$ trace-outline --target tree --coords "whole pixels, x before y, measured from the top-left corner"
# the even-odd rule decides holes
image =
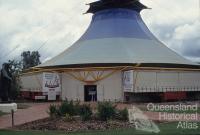
[[[22,70],[22,67],[21,62],[14,60],[9,60],[6,64],[8,65],[8,69],[9,75],[10,76],[12,81],[11,80],[11,84],[8,94],[9,94],[9,98],[13,99],[14,101],[18,96],[20,91],[21,85],[20,81],[19,76]]]
[[[8,63],[10,68],[10,72],[12,77],[12,81],[10,93],[11,98],[15,100],[18,96],[20,92],[21,87],[21,83],[19,77],[19,76],[22,71],[22,65],[20,61],[13,60],[9,60]]]
[[[40,55],[38,51],[34,51],[32,52],[28,51],[24,51],[21,55],[22,56],[22,60],[23,70],[26,69],[30,68],[31,67],[37,66],[37,65],[41,64],[40,59]]]
[[[13,60],[9,60],[8,62],[10,69],[11,74],[14,76],[18,76],[22,71],[22,66],[21,61]]]

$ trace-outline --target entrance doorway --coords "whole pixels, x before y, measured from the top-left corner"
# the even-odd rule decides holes
[[[84,88],[84,98],[86,102],[95,101],[93,102],[97,101],[97,86],[95,85],[85,85]]]

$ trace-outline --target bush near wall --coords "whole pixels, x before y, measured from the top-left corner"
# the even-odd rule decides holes
[[[62,102],[60,106],[58,108],[58,115],[61,116],[66,116],[66,114],[70,114],[68,115],[72,116],[76,115],[76,111],[75,107],[73,103],[73,101],[68,102],[70,101],[65,101],[63,102]]]
[[[108,101],[104,102],[99,102],[98,105],[97,110],[98,108],[98,118],[101,120],[106,121],[110,119],[113,119],[115,117],[116,111],[116,106],[114,105],[110,102],[106,102]]]
[[[79,115],[80,115],[82,120],[85,121],[90,120],[93,113],[92,114],[92,110],[90,106],[91,105],[87,105],[83,104],[85,105],[81,105],[79,109]]]
[[[99,102],[97,106],[97,111],[98,112],[94,113],[93,112],[90,105],[88,105],[84,104],[80,105],[80,102],[66,101],[64,101],[60,104],[62,105],[50,105],[49,108],[48,112],[51,118],[60,117],[64,117],[68,120],[73,120],[72,116],[80,116],[83,122],[84,121],[90,120],[94,117],[91,116],[97,116],[98,119],[104,121],[106,121],[112,119],[116,119],[126,121],[128,120],[128,110],[126,109],[120,110],[116,109],[116,105],[110,102]]]
[[[53,105],[53,104],[49,106],[49,108],[48,112],[51,118],[52,117],[65,117],[66,115],[73,116],[78,115],[79,113],[79,103],[74,104],[73,101],[64,101],[60,104],[62,105]]]
[[[48,114],[49,114],[51,118],[53,118],[57,117],[58,113],[57,114],[58,111],[57,106],[53,104],[52,103],[49,107]]]
[[[115,114],[116,119],[126,121],[128,120],[128,109],[126,108],[122,110],[117,110],[116,115]]]

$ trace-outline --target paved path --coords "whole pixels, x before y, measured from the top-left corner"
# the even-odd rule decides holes
[[[49,117],[48,116],[48,115],[47,111],[50,104],[51,103],[37,103],[33,104],[30,104],[30,107],[26,109],[18,109],[16,113],[15,111],[14,117],[15,125],[18,125],[23,124],[27,122],[29,122],[45,118]],[[11,115],[12,114],[8,114],[8,115],[1,116],[0,119],[0,129],[8,128],[11,127],[12,122]]]

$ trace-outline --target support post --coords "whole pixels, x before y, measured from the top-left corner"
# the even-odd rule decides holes
[[[12,118],[12,127],[14,127],[14,110],[12,108],[11,112]]]

